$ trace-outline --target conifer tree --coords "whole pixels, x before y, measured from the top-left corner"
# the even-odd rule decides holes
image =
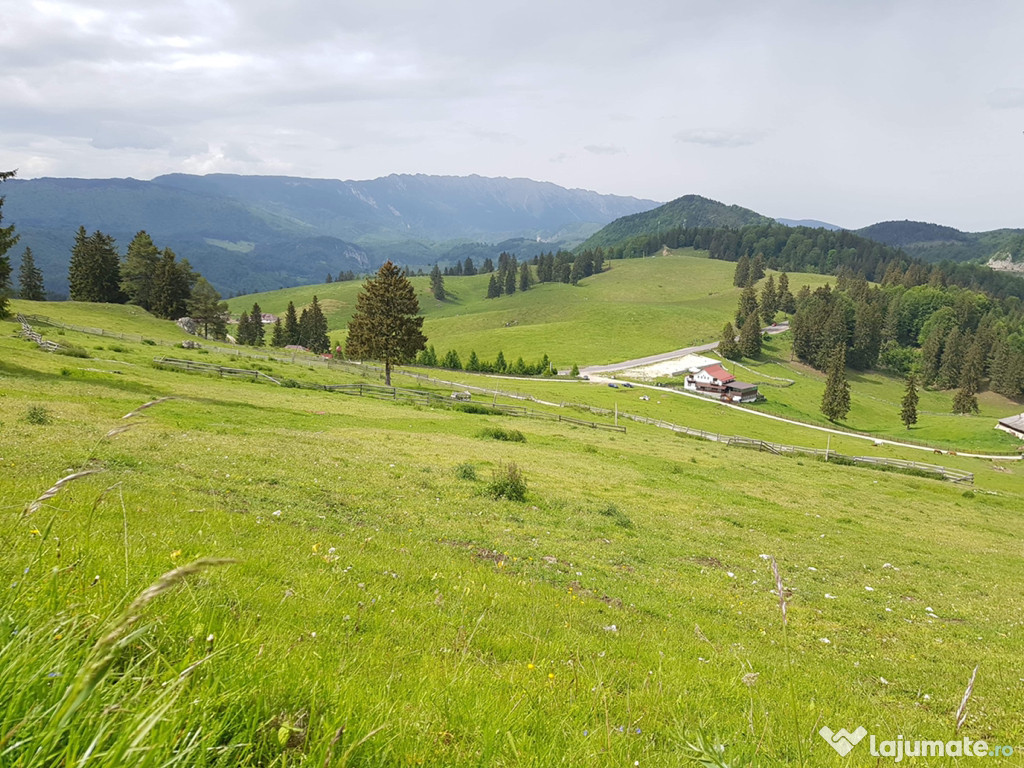
[[[477,271],[475,267],[471,257],[467,257],[463,265],[463,274],[467,276],[473,276],[477,274]]]
[[[278,348],[284,347],[287,343],[287,340],[283,324],[279,316],[274,323],[271,339],[271,346]]]
[[[441,367],[453,370],[462,370],[462,365],[460,357],[455,349],[450,349],[441,364]]]
[[[257,302],[255,302],[250,312],[251,336],[250,344],[254,346],[261,347],[265,345],[265,331],[262,320],[263,311]]]
[[[477,371],[481,370],[480,361],[475,350],[472,350],[465,367],[465,370],[470,371]]]
[[[905,382],[905,391],[901,403],[901,420],[908,430],[916,423],[918,419],[917,408],[919,397],[918,398],[916,376],[912,373],[907,375]]]
[[[504,281],[502,288],[504,294],[511,295],[515,293],[516,289],[516,270],[515,269],[514,262],[510,267],[506,269]]]
[[[252,333],[250,320],[248,312],[243,310],[238,320],[235,337],[236,343],[240,345],[248,345],[251,343]]]
[[[976,395],[968,390],[961,387],[955,393],[953,402],[952,411],[955,414],[978,414],[979,408]]]
[[[39,301],[45,301],[45,290],[42,273],[36,266],[30,246],[26,248],[22,256],[19,272],[19,297],[24,300]]]
[[[223,339],[226,335],[226,318],[229,312],[227,303],[222,301],[219,293],[204,277],[199,277],[194,287],[187,305],[189,316],[202,326],[204,338],[209,338],[211,334],[217,339]]]
[[[506,372],[507,368],[507,363],[502,351],[499,351],[495,361],[494,367],[496,372],[501,373]]]
[[[740,257],[735,268],[733,280],[734,286],[743,287],[747,287],[750,270],[750,258],[745,254]]]
[[[197,276],[192,270],[187,260],[177,261],[174,252],[169,248],[165,248],[157,264],[153,286],[151,311],[159,317],[175,320],[187,315],[187,303]]]
[[[76,236],[69,266],[69,291],[71,300],[108,303],[121,303],[123,296],[119,285],[120,279],[120,258],[113,238],[97,230],[93,235],[87,235],[85,228],[80,227]]]
[[[736,317],[736,325],[742,327],[750,316],[753,314],[755,317],[754,325],[761,327],[757,319],[758,307],[756,292],[752,285],[749,285],[744,288],[739,299]]]
[[[774,275],[770,275],[763,285],[759,304],[761,316],[765,325],[772,325],[776,314],[779,308],[779,298],[775,283]]]
[[[765,259],[763,253],[758,252],[751,262],[747,279],[747,284],[755,284],[765,276]]]
[[[739,351],[744,357],[755,358],[760,355],[762,347],[762,333],[760,327],[758,315],[755,311],[748,315],[740,332],[738,347]]]
[[[487,297],[488,299],[500,297],[500,290],[496,276],[492,273],[489,280],[487,292]]]
[[[12,270],[10,258],[7,254],[10,249],[16,245],[19,239],[19,235],[15,234],[15,228],[13,224],[6,227],[0,227],[0,320],[10,315],[9,303],[10,281]],[[0,172],[0,183],[15,176],[15,171]],[[2,209],[4,198],[0,195],[0,222],[2,222]]]
[[[384,363],[386,384],[390,386],[391,366],[410,361],[425,345],[426,339],[422,332],[423,317],[419,315],[420,308],[414,289],[400,269],[389,260],[379,269],[375,278],[367,280],[357,299],[356,309],[349,323],[346,353],[350,358],[376,360]]]
[[[830,421],[835,422],[844,418],[850,410],[850,389],[845,373],[845,346],[835,346],[829,357],[826,385],[821,404],[821,411]]]
[[[579,377],[580,373],[578,365],[575,362],[572,367],[570,372],[570,376],[574,378]]]
[[[736,333],[734,327],[731,322],[727,322],[723,329],[721,339],[717,348],[719,354],[728,359],[739,359],[742,355],[739,345],[736,340]]]
[[[789,286],[788,274],[784,272],[779,275],[777,294],[778,294],[779,310],[791,316],[796,312],[796,302],[795,298],[791,292]]]
[[[439,267],[436,262],[430,274],[431,287],[432,293],[436,301],[445,301],[446,294],[443,277]]]
[[[318,301],[318,297],[314,295],[310,305],[302,310],[299,320],[299,327],[300,343],[315,354],[324,354],[330,351],[330,341],[328,335],[328,325]]]
[[[973,339],[961,332],[960,327],[953,327],[946,338],[942,353],[940,366],[937,379],[940,386],[944,389],[952,388],[958,384],[962,367],[969,347]]]
[[[527,291],[533,283],[532,275],[529,264],[524,261],[520,268],[519,275],[519,291]]]
[[[482,266],[479,271],[483,274],[494,273],[494,265],[492,259],[488,256],[484,261]]]
[[[149,235],[144,230],[138,232],[128,247],[124,261],[120,267],[120,287],[129,302],[149,311],[153,309],[157,268],[160,260],[160,253]]]
[[[285,346],[300,344],[300,332],[298,318],[293,301],[289,301],[286,311],[284,325],[284,330]]]

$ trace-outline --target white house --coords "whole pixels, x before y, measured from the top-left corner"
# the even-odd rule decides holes
[[[1024,413],[1005,418],[998,421],[995,428],[1001,430],[1018,438],[1024,440]]]
[[[758,397],[758,390],[756,385],[739,381],[720,364],[715,363],[687,376],[684,381],[684,389],[716,397],[722,400],[733,402],[755,402]]]

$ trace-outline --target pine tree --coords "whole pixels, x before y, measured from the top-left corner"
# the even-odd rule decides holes
[[[489,280],[487,292],[487,297],[488,299],[500,297],[500,289],[495,275],[492,273]]]
[[[310,305],[302,310],[298,325],[299,325],[300,344],[316,354],[327,354],[330,350],[330,341],[328,335],[328,325],[317,298],[314,294]]]
[[[423,317],[419,315],[420,308],[414,289],[400,269],[388,260],[378,271],[376,277],[366,281],[358,297],[355,311],[348,325],[348,338],[346,344],[346,353],[350,358],[376,360],[384,362],[386,384],[390,386],[391,367],[415,359],[416,353],[425,346],[426,339],[422,332]]]
[[[946,338],[942,353],[941,362],[937,379],[940,386],[944,389],[952,388],[958,384],[962,367],[969,347],[973,340],[969,335],[965,335],[958,327],[954,327]]]
[[[571,369],[570,374],[571,377],[575,378],[579,377],[580,373],[578,365],[574,363]]]
[[[438,301],[445,301],[446,294],[443,277],[439,266],[435,264],[430,274],[431,288],[434,298]]]
[[[527,291],[533,283],[532,275],[529,264],[524,261],[520,268],[519,275],[519,291]]]
[[[763,285],[759,304],[760,308],[761,316],[765,325],[772,325],[776,314],[779,308],[779,298],[775,283],[774,275],[770,275]]]
[[[250,318],[248,312],[243,310],[238,320],[235,337],[235,342],[240,345],[248,345],[251,343],[252,331]]]
[[[462,370],[462,365],[460,357],[455,349],[451,349],[445,356],[441,364],[441,367],[453,370]]]
[[[9,297],[11,291],[10,282],[12,271],[10,259],[7,254],[10,249],[16,245],[19,239],[19,235],[15,234],[15,228],[13,224],[6,227],[0,227],[0,319],[10,316]],[[0,172],[0,183],[15,176],[15,171]],[[4,198],[0,195],[0,222],[2,222],[2,210]]]
[[[987,356],[986,344],[982,332],[975,334],[974,340],[967,352],[960,371],[959,387],[974,395],[980,390],[985,371],[985,363]]]
[[[496,372],[500,373],[504,373],[507,369],[507,364],[504,356],[502,351],[499,351],[495,361],[494,367]]]
[[[723,329],[721,339],[717,348],[719,354],[728,359],[739,359],[742,355],[740,348],[736,340],[736,333],[734,327],[731,322],[727,322]]]
[[[265,331],[262,319],[263,312],[259,304],[255,302],[250,312],[251,334],[251,339],[250,344],[253,346],[262,347],[265,343]]]
[[[284,325],[284,332],[285,346],[300,344],[300,331],[297,313],[293,302],[289,301],[286,311]]]
[[[97,230],[93,235],[87,235],[84,227],[80,227],[73,247],[69,268],[69,291],[71,300],[78,301],[109,303],[119,303],[124,299],[120,288],[120,258],[113,238]]]
[[[747,286],[750,272],[750,258],[745,254],[740,257],[737,263],[734,273],[733,284],[737,287],[743,287]]]
[[[758,252],[751,262],[747,279],[748,284],[754,284],[761,280],[765,275],[765,259],[763,253]]]
[[[271,346],[273,347],[280,348],[285,346],[287,342],[283,324],[279,316],[274,323],[271,339]]]
[[[227,304],[221,300],[221,296],[211,284],[203,277],[199,277],[193,289],[187,307],[190,317],[202,326],[204,338],[209,338],[211,334],[217,339],[223,339],[226,335],[226,318],[229,312]]]
[[[745,357],[755,358],[760,355],[762,347],[762,334],[756,311],[748,315],[740,332],[738,347],[739,352]]]
[[[514,260],[513,260],[512,265],[506,269],[505,276],[502,288],[505,295],[511,295],[515,293],[516,289],[516,272]]]
[[[30,246],[26,248],[22,256],[19,272],[19,297],[24,300],[45,301],[45,290],[42,273],[36,266]]]
[[[120,267],[120,287],[129,302],[149,311],[153,309],[156,276],[160,255],[150,236],[144,230],[138,232],[128,247],[124,261]]]
[[[919,397],[918,398],[916,376],[912,373],[907,375],[905,383],[905,392],[902,399],[901,406],[901,419],[908,431],[918,420],[917,408]]]
[[[153,285],[152,304],[151,311],[159,317],[174,320],[187,315],[187,302],[191,295],[192,289],[198,276],[192,270],[187,260],[177,261],[174,252],[169,248],[165,248],[157,265]]]
[[[745,287],[740,296],[736,316],[736,325],[742,327],[751,315],[755,316],[754,323],[759,329],[760,325],[756,317],[758,313],[758,305],[756,291],[751,284]]]
[[[796,301],[789,287],[789,281],[787,273],[783,272],[779,277],[777,290],[779,305],[779,310],[789,315],[796,313]]]
[[[465,370],[474,372],[481,370],[480,361],[475,350],[472,350],[465,367]]]
[[[821,404],[821,411],[830,421],[835,422],[844,418],[850,410],[850,389],[845,373],[845,346],[835,346],[829,358],[826,385]]]
[[[488,256],[484,261],[482,266],[480,269],[480,273],[484,274],[493,273],[494,271],[494,265],[492,259]]]
[[[463,265],[463,274],[467,276],[473,276],[477,274],[477,271],[475,267],[471,257],[467,257]]]
[[[966,389],[961,387],[955,393],[953,402],[952,411],[955,414],[976,414],[980,411],[975,393],[971,392]]]

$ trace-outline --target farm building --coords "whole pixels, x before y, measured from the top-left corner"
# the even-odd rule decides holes
[[[739,381],[718,362],[703,368],[687,376],[684,381],[684,389],[716,397],[722,400],[733,402],[755,402],[758,397],[758,390],[757,385]]]
[[[998,421],[995,428],[1006,432],[1020,439],[1024,440],[1024,413],[1005,418]]]

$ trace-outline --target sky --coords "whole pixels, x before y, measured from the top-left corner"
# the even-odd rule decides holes
[[[659,0],[521,0],[504,3],[456,0],[289,0],[0,0],[0,169],[17,168],[19,177],[150,178],[168,172],[264,174],[364,180],[395,173],[524,177],[602,192],[664,201],[695,193],[778,217],[819,219],[852,229],[893,218],[931,221],[973,231],[1024,226],[1024,58],[1021,54],[1024,3],[991,1],[860,0],[856,2]]]

